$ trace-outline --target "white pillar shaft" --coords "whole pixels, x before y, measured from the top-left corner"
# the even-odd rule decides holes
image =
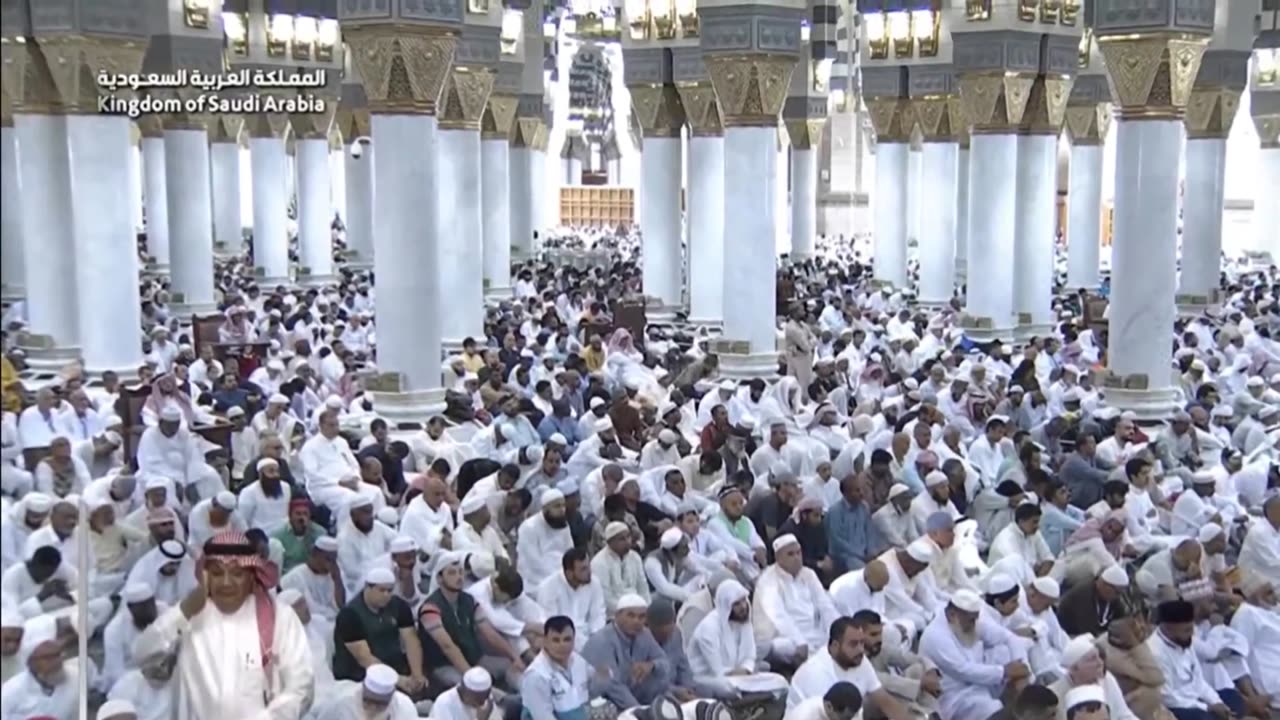
[[[774,220],[775,254],[779,256],[792,253],[792,241],[790,236],[791,226],[791,217],[789,209],[790,193],[788,185],[789,165],[789,144],[783,143],[781,147],[776,149],[776,157],[773,166],[775,174],[772,186],[774,190],[773,200],[775,205],[773,216]]]
[[[960,147],[958,151],[955,236],[955,282],[957,287],[963,284],[967,271],[968,257],[970,176],[970,151],[968,147]]]
[[[32,333],[50,335],[60,348],[75,348],[80,340],[78,313],[76,260],[66,117],[62,116],[20,114],[15,116],[15,129],[18,135],[20,175],[22,179],[21,209],[24,218],[33,218],[24,227],[24,260],[27,318]]]
[[[284,140],[279,138],[250,138],[253,204],[253,243],[255,270],[261,270],[260,281],[272,284],[289,282],[289,267],[286,188],[289,169]]]
[[[346,206],[346,170],[344,160],[345,153],[343,148],[329,150],[330,190],[330,197],[331,213],[337,215],[345,225],[348,218]]]
[[[724,279],[725,246],[724,235],[725,211],[725,142],[722,136],[695,136],[690,139],[688,206],[690,232],[689,243],[691,271],[688,278],[691,322],[698,324],[720,325],[723,321],[724,307]]]
[[[333,250],[331,228],[332,214],[328,142],[325,138],[307,138],[297,140],[298,196],[298,213],[300,264],[309,271],[309,280],[313,283],[327,282],[333,278]],[[305,282],[307,278],[299,278]]]
[[[202,129],[170,129],[165,131],[165,160],[169,226],[172,232],[170,271],[173,291],[183,294],[182,305],[192,312],[208,312],[214,310],[212,212],[210,159],[207,132]]]
[[[141,150],[140,145],[131,145],[129,153],[129,204],[131,224],[136,234],[142,230],[143,224],[143,176]]]
[[[374,149],[372,143],[360,143],[360,157],[354,157],[348,145],[344,152],[344,160],[346,180],[346,206],[348,215],[344,219],[346,227],[346,238],[348,250],[355,252],[358,262],[365,263],[372,262],[374,255],[372,210],[374,201],[373,177],[374,173]]]
[[[441,297],[448,303],[448,311],[441,313],[441,333],[446,351],[460,351],[464,338],[482,338],[484,318],[483,277],[483,233],[481,199],[481,141],[478,129],[448,129],[440,132],[437,171],[439,175],[439,204],[449,211],[439,216],[438,235],[439,256],[438,271]]]
[[[582,185],[583,164],[582,161],[575,157],[569,159],[569,163],[567,185],[574,186]]]
[[[510,267],[511,255],[511,227],[509,181],[510,172],[509,159],[509,143],[504,137],[492,139],[483,139],[481,145],[482,160],[481,177],[484,281],[486,286],[485,295],[492,297],[508,297],[511,293]]]
[[[1019,326],[1023,334],[1028,336],[1048,332],[1053,325],[1052,302],[1054,279],[1053,255],[1056,236],[1056,208],[1057,136],[1044,134],[1019,135],[1017,143],[1017,200],[1014,263],[1014,307],[1019,316]]]
[[[1013,275],[1017,166],[1017,136],[1012,134],[992,134],[980,133],[971,138],[969,224],[966,311],[970,316],[989,319],[992,325],[991,332],[1002,339],[1012,337],[1014,280]]]
[[[558,190],[554,193],[548,180],[547,165],[547,153],[542,150],[533,150],[531,154],[531,194],[533,225],[533,231],[537,234],[536,238],[530,238],[530,248],[532,253],[538,252],[542,244],[543,236],[550,225],[549,203],[553,194],[558,202]]]
[[[1280,202],[1275,201],[1280,195],[1280,148],[1261,148],[1258,157],[1258,190],[1255,197],[1257,242],[1258,250],[1270,253],[1273,263],[1280,263]]]
[[[534,249],[533,236],[535,230],[537,197],[535,191],[536,151],[526,147],[512,147],[509,152],[510,172],[509,197],[510,201],[510,252],[513,259],[524,260],[532,257]]]
[[[1068,271],[1067,288],[1096,290],[1099,285],[1102,192],[1103,145],[1091,145],[1073,145],[1071,150],[1068,198],[1068,218],[1067,231]]]
[[[1218,285],[1221,261],[1226,159],[1226,138],[1201,138],[1187,140],[1183,217],[1183,225],[1179,295],[1208,296]]]
[[[907,287],[907,220],[908,164],[909,148],[906,143],[881,142],[877,147],[876,166],[876,190],[872,199],[874,206],[874,279],[902,288]]]
[[[144,195],[146,244],[147,252],[161,268],[167,270],[170,260],[170,240],[168,212],[165,141],[163,137],[143,137],[142,142],[142,150],[144,169],[143,177],[145,185]]]
[[[401,374],[403,392],[438,390],[441,384],[440,316],[455,309],[442,307],[437,275],[431,270],[439,264],[437,226],[422,219],[438,217],[436,161],[439,149],[436,117],[422,115],[372,115],[372,134],[375,146],[388,150],[380,154],[374,169],[374,217],[374,263],[378,286],[378,301],[375,308],[378,333],[378,369]]]
[[[956,219],[956,188],[958,168],[958,144],[950,142],[928,142],[923,145],[921,164],[921,201],[929,206],[921,213],[919,245],[919,298],[922,303],[940,305],[948,303],[953,295],[955,269]]]
[[[791,255],[796,258],[808,258],[813,256],[817,231],[816,213],[817,191],[817,153],[815,149],[799,149],[793,147],[791,153]]]
[[[643,183],[641,225],[643,240],[643,289],[645,296],[659,299],[663,308],[679,307],[681,300],[681,217],[680,202],[681,180],[681,139],[646,137],[643,142]]]
[[[23,296],[25,283],[24,274],[23,220],[17,137],[16,128],[5,126],[0,129],[0,279],[5,300]]]
[[[923,151],[908,147],[906,210],[907,224],[906,235],[908,248],[907,253],[908,260],[911,254],[910,248],[913,242],[919,243],[921,215],[922,189]]]
[[[132,227],[132,212],[128,203],[102,201],[118,194],[128,181],[128,158],[131,147],[129,119],[125,116],[105,115],[71,115],[67,120],[70,155],[75,165],[71,175],[71,196],[79,211],[74,213],[73,230],[77,259],[75,281],[77,285],[82,353],[86,372],[95,377],[109,370],[125,377],[133,376],[142,362],[136,237]]]
[[[725,198],[724,236],[726,243],[724,255],[724,336],[729,339],[749,342],[751,354],[777,353],[776,327],[775,192],[777,153],[777,129],[770,127],[730,127],[725,130],[724,194]],[[644,162],[650,162],[647,150]]]
[[[210,144],[210,160],[212,171],[212,200],[215,244],[225,253],[236,254],[241,252],[243,244],[243,231],[241,215],[240,148],[237,142],[215,142]]]
[[[1146,414],[1167,414],[1177,401],[1171,389],[1171,346],[1168,338],[1176,316],[1174,303],[1176,272],[1177,202],[1179,191],[1179,149],[1184,134],[1182,122],[1170,119],[1134,120],[1120,119],[1117,126],[1117,176],[1115,192],[1115,234],[1112,249],[1112,276],[1109,316],[1109,368],[1123,378],[1139,373],[1147,377],[1148,389],[1135,394],[1117,393],[1115,399],[1106,391],[1108,402]]]

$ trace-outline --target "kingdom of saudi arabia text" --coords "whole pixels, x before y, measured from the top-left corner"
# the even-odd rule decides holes
[[[152,96],[124,97],[113,94],[101,94],[98,99],[98,112],[102,114],[123,115],[133,119],[149,114],[241,114],[274,113],[300,114],[321,113],[326,111],[326,100],[319,96],[303,93],[292,96],[282,97],[266,94],[252,94],[240,96],[228,96],[215,93],[203,93],[186,98],[174,97],[165,98]]]

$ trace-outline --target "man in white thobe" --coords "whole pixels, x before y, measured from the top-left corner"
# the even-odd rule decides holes
[[[827,641],[827,631],[839,615],[829,595],[812,569],[804,566],[800,544],[795,536],[789,533],[777,537],[773,543],[776,563],[766,568],[757,579],[754,602],[754,619],[758,638],[769,643],[766,657],[793,663],[801,662],[824,647]]]
[[[1277,605],[1276,583],[1255,575],[1249,579],[1244,588],[1246,603],[1237,608],[1229,626],[1249,642],[1250,654],[1247,659],[1249,675],[1258,692],[1271,697],[1273,710],[1280,710],[1280,609]]]
[[[3,684],[0,694],[0,720],[25,720],[44,717],[66,720],[77,717],[79,696],[78,679],[82,664],[79,659],[63,660],[63,638],[59,637],[60,628],[56,619],[49,615],[41,615],[25,622],[19,654],[22,664],[22,670]]]
[[[519,527],[517,541],[517,568],[525,583],[534,586],[555,575],[565,552],[573,547],[572,535],[568,525],[564,495],[559,489],[549,488],[541,491],[541,511],[523,521]],[[579,632],[579,636],[591,634]]]
[[[323,702],[314,707],[310,716],[311,720],[365,720],[370,717],[386,720],[415,720],[419,717],[412,701],[395,687],[399,677],[392,668],[379,664],[368,667],[363,682],[339,681]]]
[[[606,616],[604,595],[600,582],[592,576],[591,565],[583,549],[575,548],[565,553],[562,563],[562,569],[551,574],[537,586],[537,603],[549,617],[563,615],[573,620],[575,631],[575,642],[579,651],[585,646],[590,637],[606,625]]]
[[[920,655],[942,673],[942,693],[939,700],[939,713],[943,720],[986,720],[1003,708],[1001,699],[1009,688],[1028,680],[1031,672],[1024,659],[1007,660],[1017,637],[982,614],[983,601],[975,592],[963,590],[954,594],[945,609],[939,613],[925,630],[920,641]],[[1002,655],[1001,661],[992,661],[992,655]]]
[[[183,488],[196,479],[196,471],[204,460],[198,446],[197,437],[184,425],[181,411],[173,405],[168,405],[160,411],[160,422],[155,426],[147,428],[140,438],[137,451],[138,474],[144,478],[155,475],[169,478]]]
[[[337,561],[346,587],[347,597],[352,597],[363,588],[364,576],[374,561],[389,552],[390,545],[397,535],[395,530],[375,520],[373,514],[373,503],[366,497],[353,495],[346,516],[340,523],[337,535],[338,549]]]
[[[282,577],[280,584],[282,589],[296,590],[307,603],[310,625],[327,638],[330,646],[333,642],[332,631],[338,612],[346,603],[346,591],[338,566],[337,554],[339,546],[337,540],[329,535],[317,538],[305,561],[293,568]]]
[[[492,678],[487,670],[478,666],[470,669],[463,675],[461,684],[447,691],[436,699],[429,717],[435,720],[489,720],[494,710],[494,705],[490,697],[492,689]]]
[[[319,432],[304,444],[299,454],[303,477],[308,492],[314,502],[327,506],[336,518],[341,516],[360,481],[360,467],[347,441],[339,433],[338,414],[331,409],[321,413],[319,420]],[[363,578],[363,571],[355,577]]]
[[[98,679],[100,690],[108,691],[127,671],[138,667],[134,657],[135,638],[161,613],[167,610],[168,606],[156,601],[153,586],[142,583],[133,583],[125,586],[122,595],[122,605],[107,625],[103,634],[104,661]]]
[[[1280,578],[1280,495],[1272,495],[1263,505],[1263,518],[1253,520],[1240,551],[1238,563],[1242,571],[1266,578]]]
[[[426,553],[433,554],[441,547],[443,539],[452,535],[455,527],[453,513],[446,501],[447,491],[444,481],[433,475],[427,475],[424,480],[422,493],[409,502],[401,519],[400,529],[402,533],[412,538]]]

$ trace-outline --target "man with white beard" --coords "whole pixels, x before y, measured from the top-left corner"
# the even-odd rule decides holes
[[[307,603],[309,619],[309,629],[314,628],[327,637],[332,645],[332,629],[339,610],[346,605],[347,593],[338,567],[337,554],[339,546],[336,539],[326,535],[316,539],[304,562],[294,567],[281,578],[280,586],[283,590],[296,590]]]
[[[1246,603],[1237,608],[1233,616],[1230,627],[1245,638],[1249,642],[1250,654],[1247,659],[1249,674],[1258,692],[1271,698],[1272,712],[1280,710],[1280,608],[1277,604],[1276,583],[1263,577],[1251,576],[1243,588]]]
[[[338,563],[346,588],[347,596],[352,597],[362,588],[363,578],[374,561],[389,551],[390,544],[396,536],[396,531],[374,519],[372,503],[367,497],[356,496],[347,509],[346,516],[340,522],[337,534],[338,550]]]
[[[396,689],[398,676],[392,668],[381,664],[368,667],[363,682],[345,681],[336,682],[332,692],[323,703],[317,702],[309,716],[311,720],[416,720],[419,716],[413,703],[408,696]]]
[[[432,706],[430,717],[434,720],[489,720],[494,710],[494,704],[491,697],[492,685],[492,678],[488,671],[481,667],[473,667],[464,674],[460,684],[441,695]]]
[[[1030,679],[1030,670],[1022,658],[1008,660],[1009,652],[1017,638],[1014,634],[982,615],[983,601],[975,592],[963,590],[954,594],[945,609],[939,613],[925,630],[920,641],[920,655],[940,670],[943,680],[938,713],[947,720],[986,720],[1001,710],[1004,705],[1001,699],[1014,693]],[[999,660],[993,659],[998,653],[1005,656]]]
[[[126,702],[134,707],[137,720],[171,720],[176,717],[174,703],[177,693],[174,681],[174,672],[177,661],[177,648],[156,642],[152,639],[138,644],[134,651],[137,667],[127,670],[112,686],[108,694],[111,702]],[[107,705],[99,710],[99,718],[109,717],[106,713]]]
[[[0,715],[4,720],[46,717],[61,719],[76,717],[78,703],[78,677],[81,668],[79,659],[64,660],[63,638],[59,637],[59,622],[51,615],[40,615],[25,623],[19,655],[22,665],[21,671],[5,683],[0,691]]]
[[[558,561],[562,558],[565,552],[573,547],[572,535],[568,525],[564,495],[559,489],[549,488],[540,492],[541,511],[522,522],[519,526],[517,544],[517,569],[527,585],[535,586],[556,574]]]

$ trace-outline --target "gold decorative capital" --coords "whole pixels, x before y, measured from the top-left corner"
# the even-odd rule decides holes
[[[906,143],[910,142],[915,121],[915,115],[912,109],[911,101],[903,98],[891,97],[893,98],[870,98],[866,100],[871,122],[876,134],[877,141],[887,143]]]
[[[1113,98],[1118,107],[1117,112],[1122,119],[1181,119],[1190,101],[1193,86],[1209,38],[1177,34],[1104,37],[1098,38],[1098,46],[1108,70],[1107,75]]]
[[[962,107],[958,96],[940,96],[915,97],[911,102],[914,119],[920,128],[923,142],[930,143],[947,143],[958,142],[960,134],[966,129]]]
[[[518,97],[512,95],[490,94],[485,110],[481,118],[481,128],[482,139],[498,139],[511,140],[513,131],[518,103]]]
[[[69,113],[95,114],[99,112],[99,95],[113,93],[97,86],[98,73],[135,75],[141,67],[148,42],[125,39],[112,39],[67,33],[42,37],[31,51],[32,55],[39,54],[58,103]],[[123,99],[131,98],[131,91],[118,89],[114,94]]]
[[[710,82],[706,82],[678,84],[677,88],[684,111],[693,136],[715,137],[723,135],[723,122],[714,87]]]
[[[537,150],[545,150],[549,134],[543,120],[538,117],[516,117],[514,123],[514,127],[512,139],[512,146],[518,148],[527,148]]]
[[[785,125],[793,150],[808,150],[818,148],[821,143],[822,134],[826,124],[826,118],[805,118],[801,119],[785,119]]]
[[[777,127],[792,75],[798,63],[795,56],[771,54],[747,54],[743,55],[707,55],[704,61],[718,100],[725,127]]]
[[[1226,139],[1229,135],[1239,104],[1242,91],[1224,87],[1193,87],[1184,118],[1188,139]]]
[[[1077,105],[1068,105],[1065,110],[1065,126],[1073,145],[1084,146],[1094,146],[1103,144],[1109,129],[1111,118],[1111,107],[1109,103],[1090,103]]]
[[[659,138],[679,137],[686,117],[679,93],[674,85],[642,85],[629,87],[633,107],[641,126],[644,137]]]
[[[165,130],[178,130],[185,129],[205,131],[214,121],[214,116],[209,114],[195,113],[175,113],[162,115],[161,120]],[[183,107],[187,107],[187,101],[193,100],[202,92],[197,88],[190,88],[184,87],[171,90],[155,91],[153,96],[166,101],[180,100]]]
[[[293,130],[294,135],[300,139],[318,139],[327,140],[336,114],[336,98],[325,98],[324,111],[316,113],[297,113],[289,115],[289,123]]]
[[[457,41],[457,35],[446,28],[395,24],[344,27],[344,38],[351,50],[353,63],[363,83],[371,112],[386,114],[416,114],[435,115],[444,85],[453,62]]]
[[[1256,115],[1252,117],[1259,138],[1262,149],[1280,149],[1280,115]]]
[[[250,138],[265,139],[269,138],[280,139],[284,137],[289,127],[289,116],[278,113],[257,113],[244,116],[244,127]]]
[[[241,132],[245,125],[243,116],[232,114],[221,114],[213,117],[209,125],[210,142],[217,143],[238,143]]]
[[[345,143],[350,143],[361,137],[367,137],[371,136],[370,112],[364,108],[352,108],[346,105],[339,105],[334,117],[334,125],[341,134]]]
[[[29,50],[27,42],[17,42],[11,38],[0,38],[0,119],[6,127],[12,125],[12,114],[24,101],[24,89],[29,61]]]
[[[1018,132],[1022,124],[1036,76],[1032,74],[1018,73],[977,74],[965,73],[959,77],[961,106],[965,120],[973,133],[1011,133]]]
[[[1065,76],[1040,75],[1034,80],[1024,113],[1023,121],[1021,125],[1021,133],[1025,134],[1057,136],[1061,134],[1066,109],[1074,82],[1073,77]]]
[[[449,71],[444,85],[439,116],[439,125],[441,129],[480,130],[482,117],[494,85],[495,73],[492,69],[482,67],[456,66]]]
[[[164,133],[164,123],[160,115],[149,114],[140,116],[135,122],[143,138],[162,138]]]

